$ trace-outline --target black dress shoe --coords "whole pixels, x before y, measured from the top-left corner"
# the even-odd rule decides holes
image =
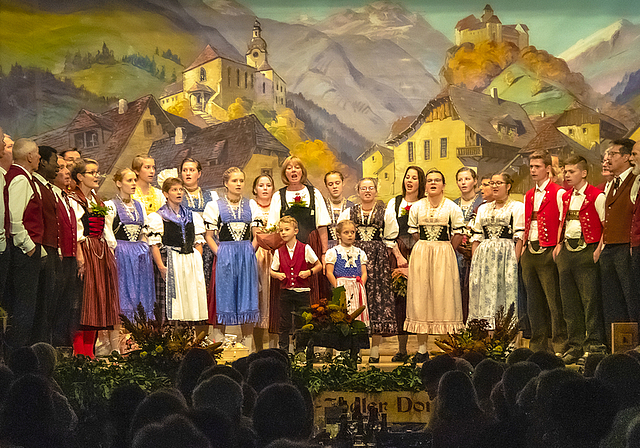
[[[428,353],[416,353],[416,354],[413,359],[417,363],[423,363],[430,359]]]
[[[403,363],[409,359],[409,357],[407,353],[398,352],[392,357],[391,362],[394,362]]]
[[[378,357],[372,358],[374,357],[370,357],[368,361],[370,365],[371,364],[378,364],[380,360],[380,358]]]
[[[561,357],[565,365],[574,364],[578,361],[583,354],[583,352],[574,349],[570,349],[565,352]]]

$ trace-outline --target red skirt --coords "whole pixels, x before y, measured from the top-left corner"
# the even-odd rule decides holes
[[[82,308],[80,324],[84,326],[102,328],[109,327],[120,323],[119,289],[118,288],[117,267],[115,259],[107,244],[103,239],[88,237],[81,244],[85,265]]]

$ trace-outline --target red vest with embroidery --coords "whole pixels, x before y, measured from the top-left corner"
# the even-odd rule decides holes
[[[579,212],[579,219],[581,226],[582,234],[584,239],[587,244],[596,243],[600,241],[602,234],[602,223],[595,207],[595,201],[599,194],[603,194],[601,190],[591,185],[587,185],[584,193],[585,198]],[[561,227],[564,231],[566,221],[566,217],[569,210],[571,199],[574,189],[565,192],[562,197],[563,203],[562,222]]]
[[[68,212],[62,200],[58,200],[57,203],[58,228],[59,240],[59,246],[63,257],[75,257],[77,248],[77,223],[74,211],[69,205]]]
[[[640,194],[638,194],[634,207],[634,212],[632,217],[630,237],[631,247],[635,247],[640,246]]]
[[[58,249],[59,243],[57,216],[57,198],[51,190],[34,176],[34,182],[39,186],[42,199],[42,209],[44,228],[42,245]]]
[[[538,239],[541,247],[550,247],[557,245],[560,211],[557,206],[557,192],[562,188],[553,182],[549,182],[546,187],[544,196],[537,214],[538,232]],[[525,225],[524,242],[528,241],[531,226],[533,209],[534,205],[535,187],[526,193],[525,200]]]
[[[8,195],[9,185],[13,180],[19,176],[23,176],[28,180],[32,190],[32,196],[27,205],[23,215],[23,224],[33,242],[37,244],[42,244],[44,231],[44,226],[42,210],[42,201],[35,184],[32,178],[28,176],[23,168],[14,164],[10,168],[5,176],[6,184],[4,193],[5,197],[5,204],[9,204]]]
[[[286,275],[286,279],[281,281],[281,289],[308,288],[311,286],[308,278],[303,279],[299,277],[299,272],[309,269],[308,265],[305,258],[305,252],[306,244],[297,241],[292,258],[290,256],[286,244],[282,246],[278,249],[279,253],[280,268],[280,272]]]

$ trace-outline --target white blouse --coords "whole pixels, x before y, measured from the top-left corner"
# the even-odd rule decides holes
[[[483,229],[484,225],[510,226],[512,216],[513,218],[511,228],[514,240],[523,238],[525,223],[524,214],[525,216],[525,208],[524,203],[513,200],[509,200],[500,208],[495,208],[495,201],[483,204],[478,209],[476,218],[472,224],[473,235],[470,241],[481,241],[485,239]]]
[[[324,198],[318,189],[314,187],[315,215],[316,228],[323,226],[327,226],[331,225],[331,220]],[[280,191],[275,191],[271,201],[268,224],[269,227],[277,224],[280,218],[281,202],[281,198]],[[302,201],[310,205],[310,195],[309,190],[306,186],[302,189],[297,191],[292,191],[286,190],[285,196],[286,200],[289,205],[293,204],[296,196],[299,195]]]
[[[451,225],[451,230],[452,234],[462,234],[465,226],[462,211],[459,206],[452,201],[446,198],[438,207],[432,207],[427,196],[414,203],[410,209],[408,222],[409,228],[408,233],[418,233],[419,226],[424,225],[437,225],[446,226]]]
[[[109,211],[105,218],[104,239],[112,250],[117,246],[117,241],[113,231],[113,222],[117,214],[117,210],[113,200],[105,201],[105,206],[109,207]],[[148,233],[148,218],[146,213],[144,204],[142,202],[141,205],[143,216],[143,228],[140,233],[139,240]],[[131,205],[134,206],[134,202],[140,202],[134,199],[133,198]]]
[[[157,213],[155,212],[148,215],[148,225],[149,231],[148,241],[149,245],[162,245],[162,238],[164,231],[164,223],[162,217]],[[204,222],[201,216],[196,212],[192,212],[193,223],[194,225],[195,237],[194,246],[197,244],[205,244],[204,234],[205,232]]]
[[[390,211],[388,207],[385,209],[384,220],[384,229],[382,237],[384,242],[386,246],[392,248],[396,245],[395,241],[399,234],[399,228],[398,223],[395,217],[395,209],[391,209]],[[351,216],[351,207],[344,210],[340,215],[338,222],[345,220],[349,220]]]
[[[205,223],[206,230],[217,230],[220,218],[220,214],[217,200],[211,200],[206,206],[202,216]],[[251,212],[251,223],[262,216],[262,212],[256,202],[252,200],[248,200]],[[242,210],[235,209],[237,213],[242,214]]]

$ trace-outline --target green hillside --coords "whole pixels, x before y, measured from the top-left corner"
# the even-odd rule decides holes
[[[63,72],[66,52],[96,53],[105,41],[119,61],[123,55],[139,53],[151,57],[158,47],[161,52],[167,49],[180,56],[183,62],[193,60],[202,49],[205,44],[196,37],[178,29],[167,17],[137,9],[129,11],[120,7],[109,11],[83,11],[67,14],[57,14],[40,11],[36,9],[24,9],[12,3],[2,2],[0,6],[0,64],[6,73],[15,62],[23,66],[35,66],[49,70],[56,74]],[[156,62],[166,61],[169,76],[176,64],[156,55]]]
[[[503,99],[521,104],[529,115],[538,115],[544,111],[546,115],[555,115],[563,112],[574,102],[575,98],[570,92],[561,85],[552,81],[544,80],[539,80],[537,75],[518,64],[513,64],[508,67],[492,81],[490,85],[484,90],[484,94],[490,94],[492,88],[497,88],[499,97]]]

